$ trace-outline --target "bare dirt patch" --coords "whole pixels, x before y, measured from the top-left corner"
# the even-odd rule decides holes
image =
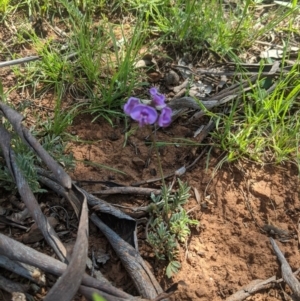
[[[164,264],[156,262],[150,249],[145,240],[144,229],[141,225],[139,232],[139,244],[141,254],[150,264],[164,288],[177,281],[184,280],[187,286],[180,286],[179,291],[172,300],[223,300],[243,286],[256,279],[265,279],[275,275],[280,276],[280,268],[267,237],[271,234],[280,240],[275,232],[264,233],[263,226],[271,224],[282,230],[289,231],[290,237],[284,242],[278,242],[292,268],[296,271],[300,259],[295,228],[298,224],[300,208],[299,195],[299,180],[296,167],[291,164],[276,167],[271,165],[263,167],[253,163],[226,164],[216,171],[216,166],[220,158],[214,153],[207,168],[205,158],[182,178],[201,193],[201,203],[198,204],[195,197],[191,198],[186,209],[192,209],[191,216],[199,221],[201,226],[193,231],[188,243],[188,252],[182,247],[181,254],[182,269],[172,280],[168,280],[164,274]],[[146,142],[147,133],[141,128],[131,137],[124,148],[123,126],[113,128],[104,121],[99,120],[92,124],[89,123],[89,116],[84,116],[77,119],[71,130],[76,132],[80,139],[94,142],[90,144],[73,143],[69,146],[76,159],[94,161],[125,172],[125,175],[86,165],[82,163],[78,164],[73,174],[73,178],[80,182],[82,180],[112,180],[117,183],[128,184],[152,178],[158,173],[155,155],[150,153],[149,146]],[[170,145],[161,150],[161,155],[164,172],[169,173],[192,161],[197,154],[197,150],[186,147],[179,147],[175,145]],[[189,129],[179,124],[174,124],[164,132],[158,131],[158,140],[167,141],[174,137],[182,137],[189,133]],[[135,197],[114,196],[109,198],[110,202],[127,206],[138,206],[146,203],[145,198]],[[283,300],[281,289],[275,288],[255,295],[248,300]],[[97,185],[89,185],[88,190],[93,193],[102,188]],[[127,280],[125,273],[120,283]],[[91,237],[92,245],[95,238]],[[107,271],[106,264],[102,267]],[[115,269],[109,273],[115,273]]]

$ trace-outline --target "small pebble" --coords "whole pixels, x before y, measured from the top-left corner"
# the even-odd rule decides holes
[[[145,161],[138,157],[134,157],[132,160],[133,164],[137,166],[138,167],[143,168],[145,165]]]
[[[115,132],[113,132],[109,134],[108,137],[111,141],[117,141],[119,139],[119,135]]]
[[[152,168],[150,171],[151,176],[156,176],[157,174],[157,173],[156,169]]]
[[[211,255],[210,259],[214,261],[218,260],[217,259],[216,255]]]
[[[180,81],[180,77],[179,76],[175,71],[171,70],[165,75],[165,81],[167,86],[174,86],[178,85],[179,81]]]

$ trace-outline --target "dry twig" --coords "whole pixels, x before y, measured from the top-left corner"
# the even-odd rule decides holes
[[[300,300],[300,284],[299,282],[293,273],[291,268],[280,249],[279,248],[273,238],[269,238],[272,245],[274,251],[278,259],[281,264],[281,268],[282,276],[284,280],[289,286],[293,292],[294,296],[297,300]]]
[[[115,187],[99,191],[95,192],[92,193],[98,195],[103,195],[122,194],[128,194],[141,195],[150,196],[153,192],[153,194],[158,195],[161,193],[161,190],[157,189],[147,188],[137,187],[126,186],[122,187]]]
[[[29,56],[31,57],[27,57],[13,60],[2,62],[0,62],[0,68],[3,67],[4,67],[20,64],[32,61],[38,60],[41,58],[38,56]]]
[[[262,290],[268,289],[279,283],[283,282],[284,280],[283,278],[276,280],[276,276],[273,276],[265,280],[257,279],[251,282],[235,293],[226,299],[226,301],[240,301],[244,300],[250,296]],[[300,268],[294,272],[294,275],[296,275],[300,272]]]

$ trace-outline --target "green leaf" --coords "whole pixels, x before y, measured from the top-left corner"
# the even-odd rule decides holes
[[[93,295],[93,300],[96,301],[106,301],[106,299],[95,293]]]
[[[180,262],[176,261],[171,261],[168,265],[166,270],[166,274],[168,278],[171,278],[174,274],[178,273],[178,272],[181,267],[181,266]]]

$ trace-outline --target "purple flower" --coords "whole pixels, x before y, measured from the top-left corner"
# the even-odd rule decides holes
[[[156,110],[152,107],[147,105],[142,104],[138,104],[134,106],[130,113],[130,117],[134,120],[139,122],[139,126],[141,127],[145,125],[152,124],[153,124],[156,122],[157,118],[158,115]]]
[[[150,95],[152,96],[154,96],[159,93],[158,92],[157,88],[153,87],[149,89]]]
[[[169,126],[172,120],[172,109],[165,104],[165,96],[158,92],[157,88],[153,87],[149,89],[150,96],[151,94],[152,101],[148,100],[142,101],[142,103],[140,99],[134,97],[130,97],[124,106],[124,113],[129,116],[134,120],[139,122],[139,126],[141,127],[145,125],[150,125],[156,123],[161,127],[165,127]]]
[[[152,98],[154,106],[158,109],[162,109],[162,108],[166,107],[165,100],[165,96],[163,95],[156,94],[158,95],[153,96],[153,98]]]
[[[158,122],[157,122],[160,127],[166,127],[170,125],[172,120],[172,109],[169,107],[164,107],[161,111],[161,113],[158,119]]]
[[[162,108],[166,107],[165,100],[165,96],[161,94],[159,94],[157,89],[154,87],[153,87],[149,89],[150,94],[152,98],[152,102],[154,106],[158,109],[162,109]]]
[[[124,111],[126,115],[130,115],[132,111],[136,105],[140,104],[140,100],[139,99],[134,97],[130,97],[127,102],[124,106]]]

